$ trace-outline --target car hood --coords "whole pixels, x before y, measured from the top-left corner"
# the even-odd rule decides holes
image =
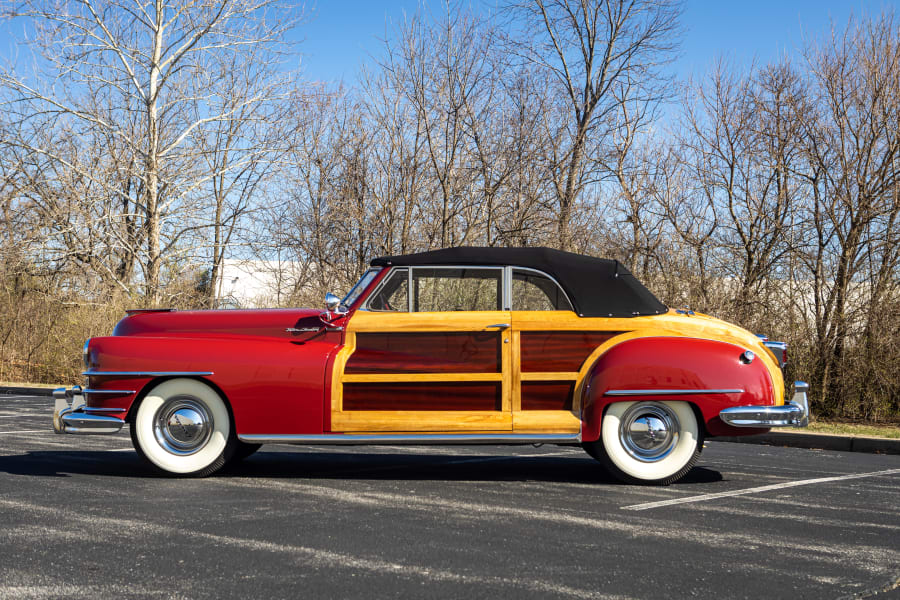
[[[323,311],[315,309],[258,309],[252,310],[149,311],[130,314],[119,321],[113,332],[113,336],[129,336],[142,335],[153,336],[176,335],[194,336],[199,335],[235,335],[268,336],[284,333],[285,329],[317,326],[322,325],[318,317]]]

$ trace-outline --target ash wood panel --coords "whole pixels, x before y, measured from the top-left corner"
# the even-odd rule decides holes
[[[392,432],[470,432],[508,431],[512,429],[512,414],[496,411],[346,411],[331,415],[334,431],[353,432],[371,432],[375,433]]]
[[[520,355],[520,331],[514,330],[508,334],[510,340],[508,353],[509,357],[509,374],[510,378],[509,399],[510,409],[514,412],[521,410],[521,382]]]
[[[501,372],[501,334],[495,330],[480,332],[368,332],[356,334],[356,350],[348,360],[344,372],[348,374],[379,373],[470,373]]]
[[[524,411],[514,414],[514,432],[525,433],[577,433],[581,431],[581,420],[572,411]]]
[[[411,331],[422,332],[433,331],[486,331],[488,325],[511,322],[511,313],[507,311],[462,311],[431,313],[422,312],[404,313],[391,313],[364,311],[355,311],[347,326],[349,332],[407,332]]]
[[[573,407],[573,397],[575,386],[575,381],[552,382],[548,380],[538,382],[524,382],[521,387],[521,407],[522,411],[536,410],[540,411],[557,410],[571,411]]]
[[[527,373],[521,373],[521,381],[562,381],[577,380],[579,377],[579,372],[531,372]]]
[[[380,374],[352,374],[344,375],[342,379],[343,383],[366,383],[389,382],[503,382],[503,375],[499,373],[396,373]]]
[[[616,331],[523,331],[521,335],[521,368],[522,372],[578,371],[589,355],[599,346],[622,332]]]

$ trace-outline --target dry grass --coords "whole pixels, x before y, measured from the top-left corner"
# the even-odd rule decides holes
[[[824,421],[811,422],[807,430],[812,433],[820,433],[838,435],[900,439],[900,425],[896,424],[890,425],[879,425]]]
[[[41,388],[54,389],[60,387],[66,387],[62,384],[38,383],[24,382],[20,382],[0,381],[0,387],[28,387]]]

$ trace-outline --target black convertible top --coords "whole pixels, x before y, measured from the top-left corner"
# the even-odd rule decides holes
[[[544,247],[526,248],[482,247],[456,247],[413,254],[381,257],[371,260],[371,266],[518,266],[540,270],[555,278],[570,298],[577,313],[583,317],[630,317],[665,313],[668,309],[618,261],[591,257]]]

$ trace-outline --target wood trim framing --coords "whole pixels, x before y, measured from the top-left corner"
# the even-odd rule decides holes
[[[406,373],[398,374],[394,373],[386,374],[381,373],[377,374],[344,374],[341,380],[345,383],[412,382],[503,382],[503,373]]]
[[[526,433],[575,433],[580,432],[583,388],[588,373],[597,359],[611,347],[628,340],[643,337],[687,336],[746,345],[754,342],[750,335],[728,324],[699,315],[687,317],[673,313],[632,319],[602,318],[581,318],[569,311],[504,311],[425,313],[393,313],[356,311],[348,322],[344,347],[336,354],[331,382],[331,431],[360,433],[416,432],[447,433],[493,433],[507,431]],[[502,323],[512,324],[510,328],[501,331],[501,373],[370,373],[344,374],[346,364],[356,347],[356,332],[454,332],[497,331],[488,327]],[[501,382],[502,411],[344,411],[342,403],[342,383],[417,382]],[[578,371],[543,371],[521,372],[522,332],[559,331],[622,332],[606,340],[587,355]],[[571,410],[522,410],[522,382],[575,382]],[[783,398],[784,387],[780,377],[773,376],[776,398]],[[759,355],[771,372],[781,373],[770,356]]]

